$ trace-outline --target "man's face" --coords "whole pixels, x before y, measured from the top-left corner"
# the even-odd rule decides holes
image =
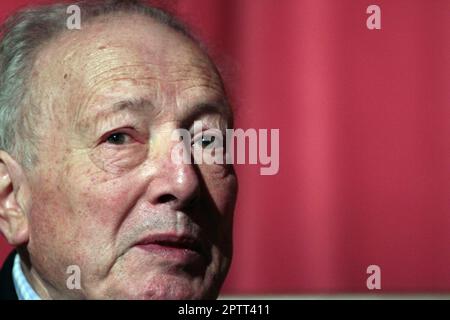
[[[48,44],[38,55],[32,78],[36,90],[34,94],[42,111],[39,117],[38,163],[28,174],[32,193],[32,208],[29,215],[30,233],[28,248],[32,264],[51,297],[94,298],[214,298],[227,272],[231,257],[231,230],[237,183],[232,167],[219,164],[176,164],[171,159],[171,150],[177,142],[171,140],[172,131],[178,128],[192,129],[193,121],[201,119],[204,129],[226,128],[229,115],[220,79],[208,58],[187,38],[145,17],[121,15],[107,21],[99,20],[83,26],[81,31],[69,31]],[[70,290],[66,287],[67,269],[71,265],[78,265],[81,271],[81,290]]]

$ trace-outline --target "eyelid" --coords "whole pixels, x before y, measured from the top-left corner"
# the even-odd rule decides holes
[[[109,131],[103,134],[100,138],[97,144],[98,145],[106,142],[109,137],[114,134],[119,134],[119,133],[128,135],[129,137],[135,141],[140,142],[142,143],[143,139],[139,137],[137,130],[133,127],[123,127],[121,128],[117,128]]]
[[[217,143],[218,142],[217,139],[219,139],[223,142],[222,143],[221,145],[223,146],[223,143],[225,135],[222,130],[216,128],[212,128],[210,129],[205,129],[200,132],[192,137],[191,142],[192,145],[200,141],[202,137],[215,137],[216,139],[213,143]],[[208,130],[213,130],[220,134],[207,133]]]

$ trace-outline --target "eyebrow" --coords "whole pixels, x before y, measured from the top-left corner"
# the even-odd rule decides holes
[[[92,112],[92,114],[84,116],[81,121],[77,124],[78,129],[85,129],[93,124],[97,124],[101,120],[103,120],[109,116],[115,114],[124,110],[128,110],[136,112],[141,112],[147,109],[151,111],[155,110],[154,106],[150,100],[143,98],[137,99],[126,99],[113,103],[115,104],[104,106],[106,105],[99,105],[94,107],[94,109],[100,109],[100,110]]]
[[[147,109],[154,110],[155,108],[151,101],[147,99],[143,98],[139,98],[141,99],[128,99],[117,102],[113,104],[111,110],[107,112],[117,112],[126,109],[138,111],[142,111],[143,109]]]
[[[136,99],[124,99],[105,107],[101,110],[95,113],[95,115],[88,117],[78,125],[79,129],[85,129],[93,125],[95,125],[113,115],[128,109],[133,112],[153,112],[155,118],[159,113],[163,111],[162,109],[158,110],[149,99],[143,98],[138,98]],[[222,115],[231,126],[232,124],[232,113],[225,98],[220,100],[206,103],[200,103],[195,105],[191,108],[189,108],[181,114],[180,123],[181,127],[187,127],[191,126],[193,122],[203,115],[213,114]]]
[[[220,101],[205,103],[201,103],[194,106],[184,113],[183,117],[180,122],[180,126],[184,128],[188,128],[200,117],[206,115],[212,115],[214,114],[223,116],[226,120],[229,125],[232,125],[232,113],[230,108],[225,100]]]
[[[150,100],[143,98],[136,99],[125,99],[117,102],[103,109],[95,114],[94,118],[94,122],[97,123],[99,119],[101,119],[108,115],[117,113],[122,111],[127,110],[134,112],[140,112],[144,111],[148,112],[148,111],[152,112],[156,111],[156,109]]]

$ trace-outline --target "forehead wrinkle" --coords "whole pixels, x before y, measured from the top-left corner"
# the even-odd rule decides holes
[[[78,56],[77,63],[82,68],[74,71],[82,77],[82,85],[86,91],[84,98],[77,113],[81,112],[95,94],[98,88],[111,80],[150,81],[162,82],[161,84],[168,83],[188,81],[194,82],[198,85],[204,82],[220,90],[221,85],[221,81],[208,57],[202,54],[201,51],[182,50],[173,57],[162,59],[158,59],[158,52],[150,52],[138,48],[137,51],[108,43],[108,49],[97,50],[93,45],[88,45],[87,52],[83,56]],[[157,91],[159,86],[155,86]]]
[[[164,74],[158,74],[158,71],[152,73],[152,66],[157,66],[161,67],[161,65],[153,63],[142,63],[137,64],[132,64],[116,66],[100,72],[95,72],[91,77],[87,78],[86,86],[89,90],[86,96],[88,101],[99,87],[110,81],[121,80],[126,80],[134,82],[139,82],[152,81],[166,83],[177,83],[186,81],[190,81],[194,83],[192,86],[200,86],[200,84],[208,84],[204,86],[220,90],[222,86],[219,76],[212,70],[207,70],[210,72],[192,72],[200,69],[188,64],[184,64],[187,66],[184,70],[180,70],[180,66],[177,62],[177,66],[169,67],[168,75],[186,75],[183,77],[175,77],[171,76],[166,79]],[[97,63],[99,69],[104,67],[101,63]],[[88,71],[96,71],[92,69]],[[135,75],[139,73],[139,77]],[[141,69],[147,67],[143,70]]]
[[[127,98],[112,104],[110,109],[108,108],[100,112],[94,117],[94,121],[96,122],[103,118],[108,114],[116,113],[123,110],[128,109],[132,111],[140,111],[146,109],[152,112],[153,117],[156,117],[165,110],[162,108],[157,108],[149,99],[143,98]],[[84,115],[90,111],[91,102],[96,94],[97,88],[107,82],[110,82],[124,80],[133,81],[127,77],[123,78],[106,79],[101,82],[97,83],[95,87],[91,88],[87,98],[77,109],[78,111],[75,120],[77,128],[87,128],[91,122],[91,117]],[[201,91],[203,94],[207,90],[214,91],[214,96],[219,97],[212,100],[221,101],[221,103],[205,103],[208,104],[212,104],[218,106],[220,105],[223,110],[219,113],[222,113],[228,117],[231,113],[226,106],[226,103],[223,103],[226,99],[220,82],[219,83],[209,81],[202,85],[196,84],[191,84],[187,87],[182,89],[182,91],[195,90]],[[154,77],[146,77],[142,78],[134,79],[134,81],[156,80]],[[191,109],[189,106],[184,105],[180,106],[180,110]],[[86,126],[82,123],[87,121],[88,123]],[[178,95],[176,95],[176,99],[178,100]]]
[[[122,76],[116,76],[113,78],[106,78],[99,81],[95,84],[91,86],[82,86],[87,89],[88,89],[84,99],[80,103],[75,109],[76,109],[75,117],[74,118],[77,123],[89,109],[90,104],[91,106],[91,101],[95,98],[98,93],[98,89],[103,86],[109,82],[120,81],[124,80],[129,81],[148,81],[148,80],[152,81],[157,80],[153,77],[142,77],[131,79],[127,73],[127,75],[123,74]]]
[[[174,74],[177,78],[181,76],[181,79],[192,79],[194,74],[196,78],[206,79],[215,81],[220,82],[220,79],[217,73],[209,61],[205,61],[196,63],[191,62],[187,63],[183,63],[175,61],[167,66],[168,75],[173,76]]]
[[[85,54],[77,57],[76,65],[81,65],[81,69],[75,69],[74,72],[81,76],[81,89],[86,92],[76,103],[73,109],[74,123],[80,123],[79,119],[83,118],[92,101],[103,87],[109,82],[125,80],[130,81],[133,85],[146,82],[156,82],[154,89],[157,96],[163,97],[165,93],[161,91],[168,84],[176,83],[177,92],[194,89],[194,87],[202,87],[212,89],[222,96],[224,95],[221,79],[209,58],[199,50],[188,50],[184,49],[172,56],[158,59],[158,54],[162,50],[151,52],[140,50],[136,51],[129,48],[125,48],[110,42],[104,44],[109,48],[96,51],[95,45],[87,46]],[[174,97],[178,99],[178,94]],[[148,61],[152,59],[156,61]]]
[[[147,108],[151,109],[155,109],[153,104],[149,99],[141,98],[133,98],[131,99],[127,99],[114,103],[112,107],[113,111],[120,111],[126,109],[135,110],[139,110],[139,111]]]
[[[217,81],[207,81],[211,79],[209,79],[198,77],[194,79],[175,79],[166,83],[172,83],[177,85],[177,89],[181,91],[188,91],[194,89],[199,90],[203,89],[204,90],[211,90],[215,91],[215,93],[219,95],[223,95],[224,93],[223,87],[221,83]]]
[[[128,111],[131,113],[138,113],[145,112],[154,113],[155,107],[149,99],[141,98],[134,99],[132,98],[129,99],[127,98],[107,106],[97,107],[93,108],[98,109],[103,108],[100,110],[91,111],[91,114],[86,116],[81,119],[83,121],[78,121],[76,125],[78,130],[84,129],[92,125],[96,126],[96,125],[104,122],[118,114]]]
[[[92,75],[85,78],[88,85],[94,85],[98,78],[108,77],[110,72],[119,71],[119,74],[130,72],[131,75],[137,72],[136,68],[140,72],[145,72],[152,75],[167,76],[172,77],[184,74],[186,78],[192,79],[192,74],[204,77],[213,78],[210,73],[214,73],[214,68],[207,56],[204,56],[202,52],[197,52],[183,48],[177,48],[180,52],[173,54],[173,52],[166,54],[164,50],[160,50],[153,48],[146,48],[144,44],[136,44],[132,48],[111,43],[108,43],[106,49],[102,49],[96,48],[91,45],[81,62],[84,70],[83,74]]]
[[[132,81],[147,80],[159,80],[157,76],[152,75],[147,72],[145,76],[141,75],[137,77],[132,77],[131,75],[139,73],[143,74],[143,70],[141,70],[143,64],[131,64],[129,65],[122,65],[114,67],[110,67],[106,70],[99,72],[94,72],[94,74],[86,79],[86,86],[90,88],[90,91],[94,91],[98,86],[103,84],[111,80],[128,80]],[[88,70],[91,72],[96,70]],[[98,64],[100,67],[101,65],[99,62]]]

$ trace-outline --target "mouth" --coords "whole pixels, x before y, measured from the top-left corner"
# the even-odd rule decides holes
[[[165,234],[149,235],[136,243],[135,246],[136,247],[152,254],[161,256],[166,259],[175,260],[186,262],[197,260],[206,256],[206,250],[199,238],[189,235],[178,235],[170,233]]]

